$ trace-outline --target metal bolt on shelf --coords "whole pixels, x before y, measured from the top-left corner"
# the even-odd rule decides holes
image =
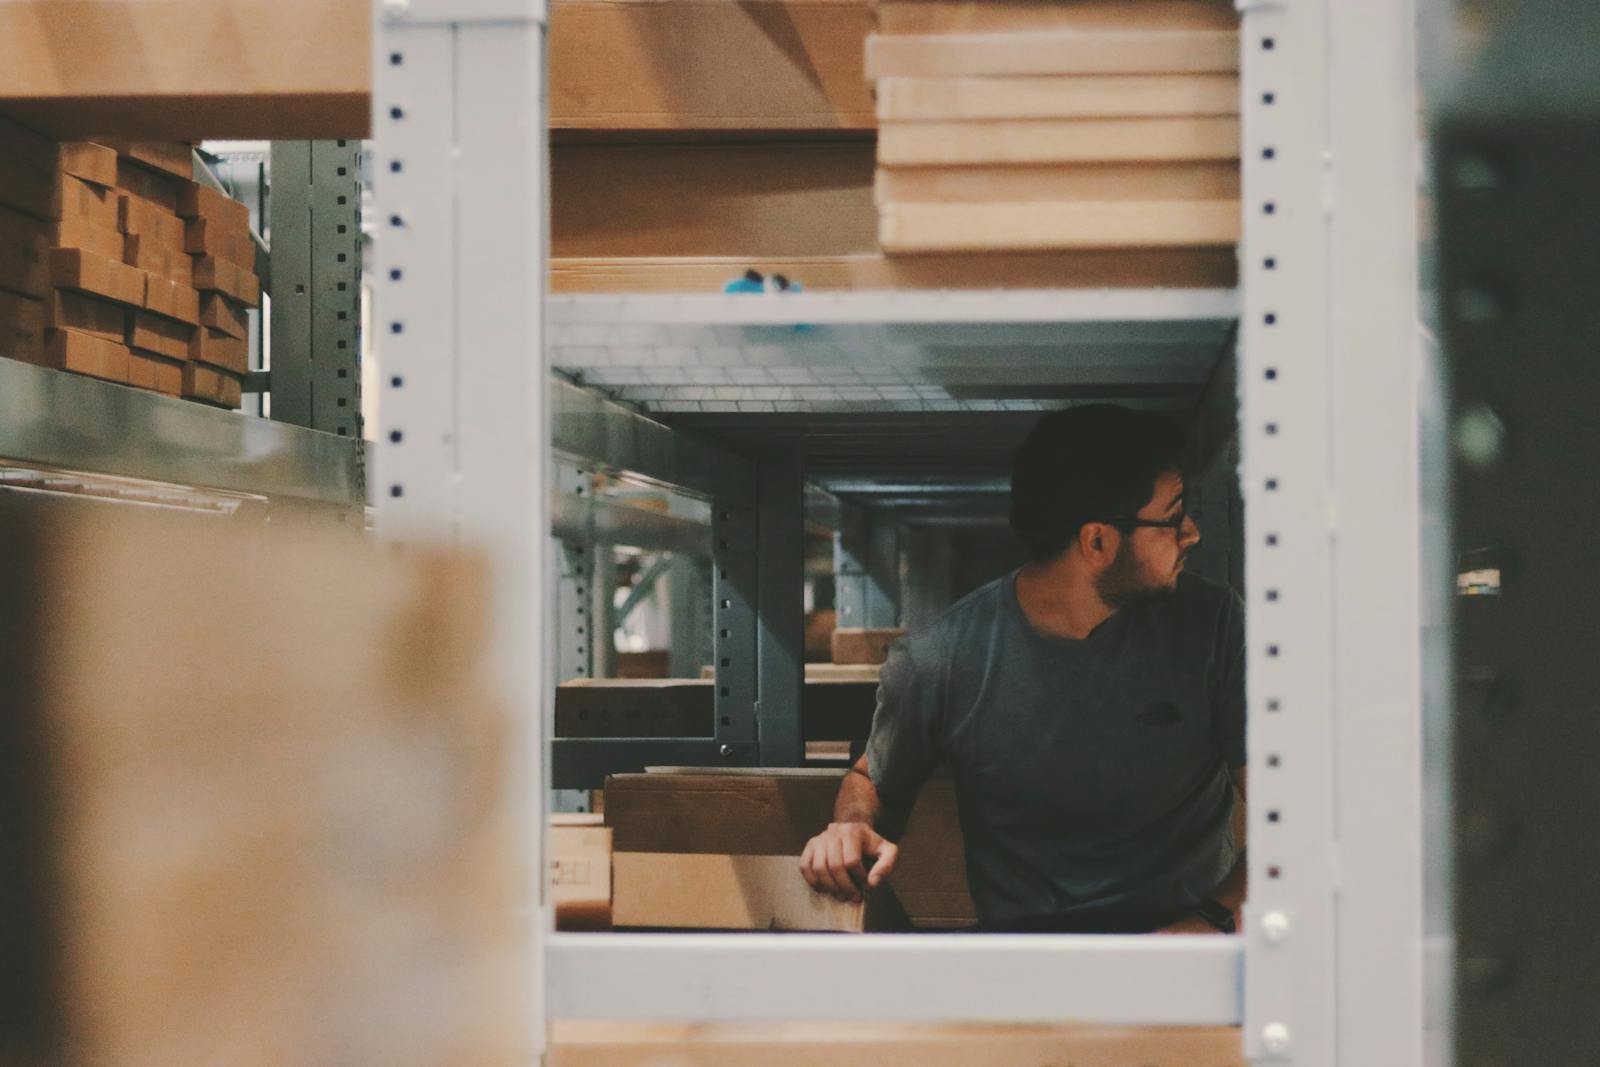
[[[1262,920],[1262,932],[1268,942],[1276,944],[1282,943],[1288,938],[1291,926],[1288,916],[1282,912],[1274,911],[1267,914]]]
[[[1262,1045],[1265,1051],[1271,1056],[1280,1057],[1286,1056],[1289,1052],[1291,1047],[1291,1034],[1287,1025],[1280,1023],[1268,1023],[1262,1030]]]

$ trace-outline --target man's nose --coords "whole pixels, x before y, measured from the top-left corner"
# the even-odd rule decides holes
[[[1180,530],[1180,544],[1184,547],[1189,547],[1201,541],[1201,533],[1197,521],[1191,516],[1185,516],[1185,521]]]

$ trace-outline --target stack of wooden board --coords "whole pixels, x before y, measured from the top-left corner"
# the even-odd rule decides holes
[[[57,142],[0,118],[0,355],[225,407],[237,407],[248,362],[247,308],[259,305],[260,288],[254,272],[254,248],[245,206],[192,181],[192,148],[185,142]]]
[[[820,1063],[844,1067],[1038,1067],[1045,1064],[1084,1067],[1249,1067],[1237,1027],[1120,1027],[1068,1022],[1006,1025],[954,1023],[797,1022],[779,1023],[629,1023],[558,1020],[551,1024],[549,1067],[777,1067],[814,1067]]]
[[[876,85],[879,124],[877,190],[880,246],[888,253],[1020,252],[1204,248],[1234,245],[1239,235],[1239,107],[1237,18],[1231,4],[1200,0],[882,0],[875,4],[878,31],[867,41],[867,68]]]
[[[395,554],[335,531],[313,531],[282,515],[270,525],[218,522],[192,513],[129,508],[71,509],[27,493],[0,497],[0,789],[0,900],[5,901],[5,1060],[15,1063],[268,1064],[532,1063],[525,1036],[528,853],[515,778],[515,730],[487,657],[489,570],[473,561],[425,549]]]

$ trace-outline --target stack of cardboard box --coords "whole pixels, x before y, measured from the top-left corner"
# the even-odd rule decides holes
[[[191,145],[181,142],[55,142],[0,118],[0,355],[225,407],[237,407],[248,362],[247,308],[260,305],[247,207],[192,181]]]
[[[875,80],[879,126],[877,189],[880,244],[886,253],[1207,248],[1235,244],[1239,233],[1239,109],[1237,17],[1231,5],[1207,0],[1152,0],[1135,4],[1105,0],[882,0],[875,4],[878,31],[867,41],[868,74]]]

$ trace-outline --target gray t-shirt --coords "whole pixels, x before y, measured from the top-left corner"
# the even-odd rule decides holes
[[[987,929],[1138,929],[1178,918],[1213,892],[1237,860],[1229,819],[1236,801],[1227,769],[1245,764],[1243,606],[1236,593],[1214,582],[1184,574],[1173,594],[1119,611],[1082,641],[1051,637],[1034,630],[1017,603],[1014,572],[973,592],[930,624],[895,643],[882,670],[877,708],[867,749],[869,774],[885,804],[907,810],[923,782],[943,763],[953,775],[965,841],[969,884],[980,922]]]

